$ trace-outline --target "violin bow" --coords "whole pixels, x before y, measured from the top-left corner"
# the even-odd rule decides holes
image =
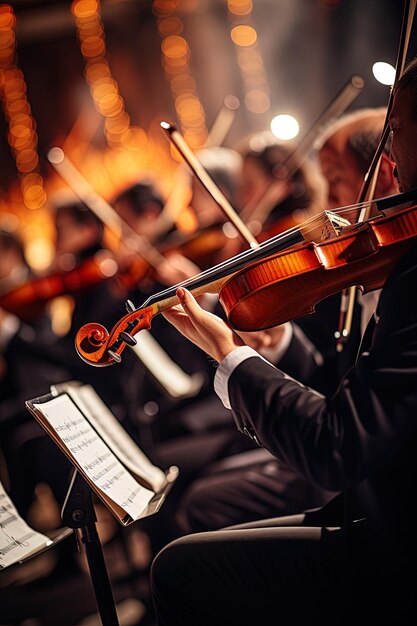
[[[234,121],[236,112],[240,106],[240,100],[235,96],[231,94],[224,98],[223,104],[220,108],[212,125],[204,147],[221,146]]]
[[[191,192],[189,184],[190,178],[190,173],[188,168],[178,167],[174,177],[174,183],[159,217],[156,226],[159,235],[161,235],[169,229],[175,222],[182,210],[186,208],[190,200]],[[236,111],[240,106],[240,100],[235,96],[231,94],[226,96],[209,132],[204,148],[216,146],[221,146],[234,120]]]
[[[142,257],[153,269],[157,269],[158,265],[165,259],[156,248],[154,248],[146,238],[141,235],[117,214],[116,210],[97,193],[60,147],[54,147],[49,150],[47,154],[48,160],[57,172],[85,205],[100,219],[102,223],[108,227],[111,232],[117,235],[123,234],[123,244]]]
[[[255,207],[251,201],[243,208],[240,214],[242,219],[246,222],[253,221],[263,223],[277,202],[284,200],[287,194],[286,189],[282,191],[283,183],[291,177],[305,162],[313,149],[318,136],[326,129],[331,122],[338,118],[359,95],[364,87],[364,81],[362,77],[355,75],[349,79],[334,98],[319,116],[291,154],[283,164],[285,175],[284,181],[278,178],[269,185],[261,198],[257,201]]]
[[[395,88],[403,72],[413,23],[417,0],[405,0],[402,26],[396,64],[395,80],[390,92],[386,115],[381,136],[373,158],[365,175],[358,199],[358,204],[363,203],[366,199],[370,200],[373,196],[383,151],[389,136],[389,117],[392,107]],[[335,333],[336,343],[336,351],[341,353],[344,345],[350,338],[355,301],[356,287],[352,286],[342,291],[340,308],[338,329]],[[371,209],[371,203],[369,200],[361,209],[357,221],[361,222],[369,218]]]
[[[226,217],[233,225],[243,240],[248,244],[250,248],[256,248],[260,246],[258,242],[227,199],[206,171],[198,159],[174,125],[162,120],[160,124],[161,128],[166,132],[170,140],[178,150],[197,178],[222,210]]]

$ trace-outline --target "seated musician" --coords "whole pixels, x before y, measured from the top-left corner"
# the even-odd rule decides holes
[[[248,452],[213,465],[205,475],[197,479],[184,494],[177,515],[184,532],[211,530],[268,516],[284,515],[322,504],[333,494],[305,480],[283,463],[274,458],[266,449]],[[359,298],[360,305],[356,308],[354,320],[354,334],[342,354],[336,354],[334,335],[340,298],[338,294],[317,305],[316,313],[267,331],[241,334],[242,338],[271,362],[296,378],[322,392],[331,393],[338,384],[337,372],[350,366],[354,359],[361,327],[365,327],[379,294],[375,291]],[[354,203],[381,134],[385,113],[384,109],[363,109],[345,115],[331,126],[317,144],[322,146],[318,153],[329,187],[329,202],[335,207],[334,198],[338,197],[342,206]],[[391,174],[391,166],[385,159],[380,168],[377,186],[378,196],[384,196],[398,191]],[[351,186],[353,191],[348,195]]]
[[[214,386],[225,404],[230,407],[239,430],[254,438],[305,478],[324,488],[342,492],[324,507],[314,512],[183,537],[166,546],[153,562],[152,585],[158,625],[235,624],[242,626],[271,623],[271,616],[282,624],[351,624],[357,622],[382,625],[414,623],[417,613],[412,572],[417,555],[412,502],[416,470],[417,340],[417,318],[416,299],[411,297],[417,278],[417,250],[412,226],[408,246],[399,260],[380,278],[383,285],[375,316],[370,319],[356,364],[345,373],[335,394],[324,395],[304,385],[262,359],[225,322],[201,309],[187,290],[177,290],[181,304],[166,313],[166,317],[190,339],[219,363]],[[417,59],[407,67],[396,86],[389,120],[392,136],[392,155],[400,191],[408,192],[417,188],[417,169],[413,156],[417,138]],[[365,260],[370,274],[375,271],[369,258]]]

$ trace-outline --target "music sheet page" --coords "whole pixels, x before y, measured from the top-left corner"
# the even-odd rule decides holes
[[[4,568],[20,561],[35,553],[39,550],[53,543],[48,537],[32,529],[21,517],[0,481],[0,569]]]
[[[165,473],[159,468],[153,465],[127,433],[107,406],[100,398],[91,385],[72,386],[68,385],[67,392],[86,415],[90,421],[119,458],[130,470],[143,477],[151,484],[155,492],[159,492],[166,481]]]
[[[137,519],[146,507],[153,496],[153,491],[143,488],[124,467],[67,394],[63,394],[44,403],[38,404],[34,402],[33,406],[44,415],[64,445],[88,477],[98,489],[124,509],[133,519]]]

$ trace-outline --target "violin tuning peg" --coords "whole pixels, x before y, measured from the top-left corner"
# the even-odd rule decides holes
[[[108,348],[107,353],[116,363],[120,363],[122,359],[120,355],[112,350]]]
[[[119,334],[119,338],[124,341],[127,345],[131,346],[135,346],[137,343],[136,339],[133,337],[128,333],[124,331],[123,331]]]
[[[128,299],[125,303],[125,307],[128,313],[131,313],[136,310],[136,308],[132,301]]]

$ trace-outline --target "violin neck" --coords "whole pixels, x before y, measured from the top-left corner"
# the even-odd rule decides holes
[[[248,250],[185,281],[150,297],[143,304],[141,308],[156,304],[160,311],[170,307],[178,301],[175,295],[177,288],[181,286],[187,288],[196,296],[206,293],[218,293],[225,282],[235,273],[251,264],[264,259],[269,256],[296,244],[304,241],[303,235],[299,229],[293,229],[287,233],[284,233],[265,242],[257,248]]]

